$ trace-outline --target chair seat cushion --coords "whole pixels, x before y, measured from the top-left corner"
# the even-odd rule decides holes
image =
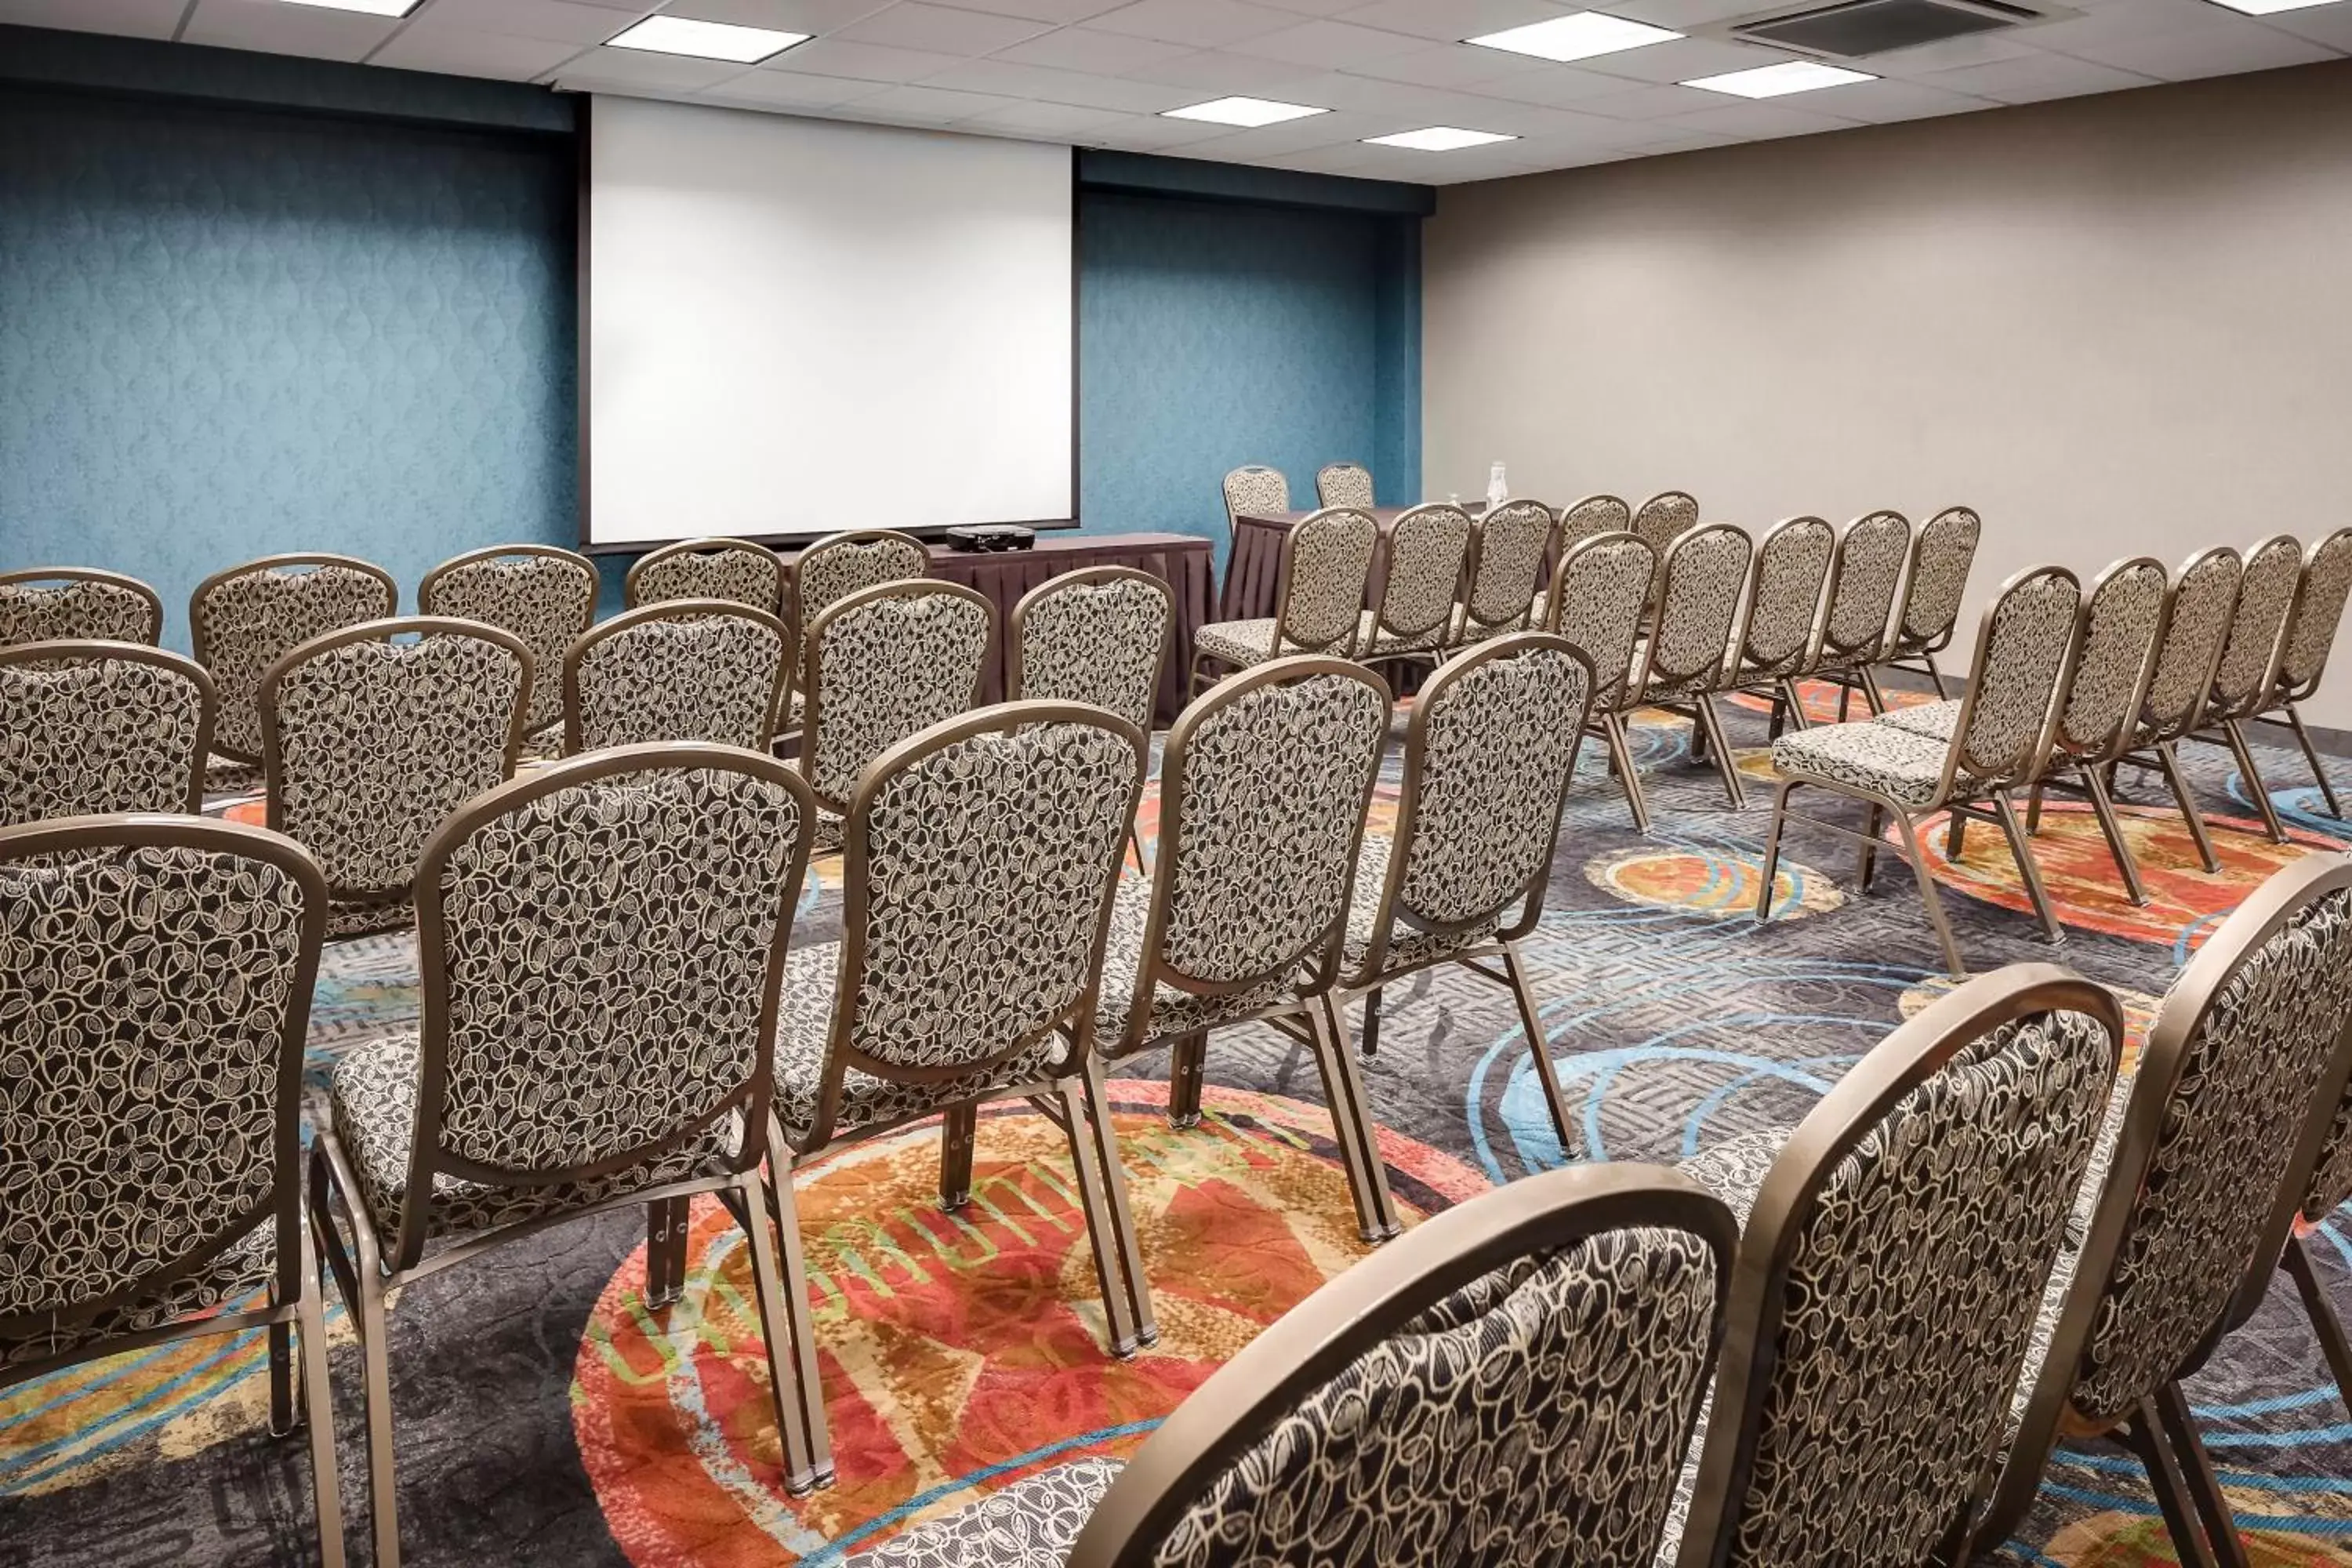
[[[1948,700],[1922,705],[1893,709],[1874,722],[1948,744],[1957,732],[1962,702],[1958,700]]]
[[[803,1146],[814,1129],[841,953],[838,942],[792,949],[787,955],[775,1059],[774,1109],[787,1140]],[[930,1082],[908,1082],[880,1077],[849,1066],[845,1070],[841,1100],[833,1129],[834,1136],[918,1116],[978,1097],[1001,1085],[1015,1085],[1054,1076],[1065,1057],[1066,1046],[1057,1036],[1043,1039],[1012,1059],[979,1074]]]
[[[1378,631],[1378,616],[1374,611],[1365,610],[1360,615],[1358,634],[1358,658],[1371,658],[1436,649],[1441,646],[1448,627],[1441,625],[1412,637]]]
[[[1176,1037],[1238,1020],[1297,997],[1296,982],[1287,974],[1276,976],[1235,992],[1214,995],[1197,994],[1163,984],[1157,985],[1144,1035],[1130,1046],[1125,1040],[1139,967],[1150,892],[1149,881],[1129,877],[1119,883],[1107,942],[1095,1037],[1099,1049],[1108,1054],[1139,1050]]]
[[[1466,605],[1455,605],[1447,630],[1446,642],[1450,645],[1475,644],[1521,630],[1541,629],[1544,608],[1544,595],[1538,592],[1529,616],[1510,618],[1491,626],[1474,626],[1470,624]]]
[[[389,1251],[396,1239],[407,1190],[421,1062],[418,1036],[408,1034],[360,1046],[345,1055],[333,1070],[330,1094],[332,1125],[350,1162],[360,1190],[346,1196],[365,1209],[382,1247]],[[471,1234],[600,1203],[637,1190],[728,1171],[740,1145],[740,1130],[733,1117],[725,1117],[684,1146],[656,1161],[583,1181],[559,1182],[529,1187],[486,1184],[436,1174],[426,1226],[427,1238]]]
[[[1385,835],[1366,833],[1359,853],[1341,971],[1351,981],[1361,974],[1369,952],[1381,897],[1387,877],[1392,841]],[[1423,931],[1401,920],[1392,921],[1381,971],[1384,974],[1400,973],[1429,965],[1495,941],[1497,922],[1489,921],[1458,932],[1444,934]]]
[[[1194,635],[1195,650],[1238,667],[1248,667],[1267,660],[1277,623],[1274,618],[1259,618],[1237,621],[1209,623],[1199,626]],[[1296,645],[1286,643],[1284,653],[1307,651]]]
[[[1062,1568],[1076,1539],[1123,1467],[1112,1459],[1087,1459],[1040,1471],[895,1538],[873,1551],[851,1559],[850,1568]]]
[[[87,1347],[242,1302],[244,1299],[267,1289],[276,1278],[276,1219],[270,1215],[203,1267],[163,1286],[133,1303],[106,1309],[87,1321],[49,1331],[17,1337],[0,1336],[0,1369],[61,1357]]]
[[[1901,807],[1924,807],[1936,800],[1948,743],[1870,720],[1820,726],[1780,737],[1772,745],[1772,767],[1785,778],[1793,775],[1875,795]]]

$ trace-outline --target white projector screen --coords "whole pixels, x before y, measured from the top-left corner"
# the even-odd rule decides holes
[[[1073,517],[1075,436],[1073,153],[1066,147],[598,96],[592,104],[586,217],[583,538],[590,545],[651,543],[714,533],[774,540],[864,527],[914,529],[989,522],[1060,522]]]

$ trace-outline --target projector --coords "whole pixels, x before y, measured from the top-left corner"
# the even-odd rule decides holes
[[[1029,528],[1013,525],[981,525],[951,528],[946,531],[946,537],[956,551],[966,552],[995,552],[1025,550],[1034,547],[1034,531]]]

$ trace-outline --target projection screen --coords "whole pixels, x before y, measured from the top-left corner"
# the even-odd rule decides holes
[[[1073,154],[1067,147],[598,96],[592,103],[583,246],[583,540],[591,546],[649,543],[714,533],[783,542],[853,527],[918,529],[985,522],[1064,523],[1075,511]]]

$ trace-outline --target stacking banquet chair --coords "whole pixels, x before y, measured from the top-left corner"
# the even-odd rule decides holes
[[[1916,668],[1929,677],[1940,700],[1948,694],[1934,656],[1948,647],[1954,635],[1966,585],[1981,535],[1981,520],[1974,510],[1962,506],[1945,509],[1923,524],[1915,538],[1885,663],[1888,668]]]
[[[2242,572],[2242,560],[2234,549],[2214,546],[2189,558],[2180,568],[2167,600],[2165,625],[2147,696],[2116,763],[2160,773],[2184,818],[2204,869],[2210,875],[2220,870],[2205,823],[2179,764],[2176,742],[2200,727],[2230,630]]]
[[[2242,725],[2273,703],[2302,575],[2302,546],[2293,536],[2278,535],[2261,542],[2247,553],[2228,634],[2198,726],[2183,738],[2228,745],[2237,762],[2245,788],[2273,843],[2287,843],[2286,831],[2261,778]]]
[[[2297,704],[2311,698],[2319,686],[2352,586],[2352,526],[2330,534],[2315,546],[2306,560],[2276,679],[2266,700],[2248,718],[2252,721],[2288,728],[2300,745],[2332,817],[2343,818],[2340,804],[2301,717]],[[2262,793],[2263,787],[2257,777],[2248,776],[2249,792]]]
[[[257,828],[185,816],[112,816],[0,828],[0,1079],[15,1102],[0,1156],[0,1389],[77,1363],[173,1341],[268,1328],[270,1431],[282,1436],[307,1424],[321,1557],[329,1568],[344,1562],[321,1291],[301,1230],[301,1074],[305,1033],[323,934],[327,890],[317,866],[290,840]]]
[[[784,568],[779,557],[766,547],[742,540],[719,537],[681,541],[649,552],[630,565],[625,578],[625,608],[678,599],[720,599],[746,605],[775,616],[784,605]]]
[[[677,599],[644,605],[601,623],[572,644],[562,656],[562,675],[565,754],[659,741],[697,741],[767,751],[785,683],[790,639],[782,622],[768,612],[725,600]]]
[[[1885,660],[1889,647],[1891,620],[1904,576],[1911,542],[1911,525],[1901,514],[1882,510],[1857,519],[1842,531],[1831,573],[1829,607],[1815,653],[1796,679],[1827,679],[1839,686],[1839,720],[1847,717],[1853,690],[1859,686],[1874,715],[1885,710],[1872,667]]]
[[[1106,565],[1061,574],[1028,592],[1015,605],[1012,616],[1013,661],[1007,700],[1031,699],[1084,702],[1109,710],[1149,735],[1156,717],[1162,675],[1173,639],[1175,618],[1173,594],[1165,580],[1132,568]],[[1139,868],[1146,863],[1131,820],[1128,831]]]
[[[1215,664],[1241,670],[1274,658],[1299,653],[1346,655],[1352,653],[1381,530],[1369,511],[1337,507],[1318,511],[1292,526],[1281,547],[1279,609],[1275,617],[1204,624],[1196,629],[1189,689],[1195,693],[1213,676]]]
[[[1841,1563],[1958,1563],[1989,1456],[1998,1451],[2046,1286],[2057,1268],[2078,1187],[2090,1162],[2123,1045],[2122,1008],[2107,990],[2056,966],[2033,963],[1982,976],[1938,1000],[1875,1047],[1796,1128],[1740,1136],[1680,1166],[1727,1201],[1743,1224],[1712,1404],[1685,1481],[1680,1568]]]
[[[838,532],[818,540],[801,552],[789,573],[793,613],[787,623],[804,628],[825,609],[853,593],[882,584],[922,579],[930,576],[931,563],[929,552],[919,541],[902,532],[875,530]]]
[[[2352,1197],[2352,1086],[2347,1086],[2346,1097],[2339,1101],[2314,1161],[2294,1220],[2284,1241],[2282,1260],[2294,1281],[2337,1387],[2340,1402],[2352,1410],[2352,1342],[2315,1271],[2303,1235],[2328,1219]],[[2242,1309],[2250,1309],[2260,1302],[2264,1290],[2256,1286],[2242,1298]]]
[[[2001,827],[2046,937],[2062,940],[2010,794],[2038,777],[2056,707],[2070,680],[2079,645],[2080,586],[2072,572],[2043,565],[2013,575],[1983,616],[1969,691],[1960,702],[1948,740],[1916,733],[1880,719],[1821,726],[1781,736],[1773,744],[1772,763],[1780,779],[1762,861],[1757,921],[1769,921],[1780,837],[1790,817],[1849,838],[1860,845],[1859,881],[1866,891],[1879,849],[1890,848],[1908,861],[1951,973],[1967,974],[1920,842],[1920,826],[1938,810],[1950,814],[1950,852],[1958,855],[1965,820],[1993,822]],[[1790,810],[1792,793],[1809,786],[1864,803],[1861,829]],[[1902,835],[1899,847],[1880,840],[1882,818],[1891,817]]]
[[[395,615],[398,587],[383,568],[351,557],[330,555],[278,555],[233,567],[206,579],[192,593],[189,611],[194,656],[215,681],[219,704],[214,742],[215,770],[225,785],[247,776],[262,761],[263,744],[257,697],[265,674],[289,650],[326,633]]]
[[[1771,704],[1770,734],[1777,737],[1785,724],[1802,729],[1808,721],[1793,677],[1811,660],[1822,628],[1837,534],[1830,523],[1817,517],[1795,517],[1773,525],[1757,544],[1742,631],[1725,685],[1765,697]]]
[[[395,1568],[399,1552],[386,1301],[391,1291],[542,1228],[609,1209],[719,1194],[744,1229],[789,1477],[804,1489],[811,1474],[791,1387],[790,1332],[759,1168],[768,1151],[772,1047],[789,928],[804,868],[814,808],[804,786],[782,763],[735,749],[677,743],[623,748],[560,762],[467,803],[434,836],[418,866],[416,907],[424,996],[417,1031],[355,1047],[334,1068],[330,1123],[312,1141],[309,1213],[314,1244],[350,1307],[362,1365],[376,1565]]]
[[[1670,489],[1650,497],[1634,509],[1628,527],[1651,546],[1660,562],[1662,570],[1672,547],[1684,534],[1698,525],[1701,517],[1697,501],[1689,493]]]
[[[493,546],[451,558],[429,571],[417,585],[417,607],[423,616],[469,619],[503,629],[523,640],[541,678],[535,681],[525,722],[527,735],[537,736],[562,722],[563,689],[558,676],[569,647],[593,626],[601,584],[595,565],[583,555],[549,545],[515,544]]]
[[[1633,511],[1622,499],[1610,494],[1593,494],[1563,507],[1559,514],[1559,544],[1562,551],[1601,533],[1632,531]]]
[[[1454,657],[1430,677],[1412,709],[1404,748],[1402,790],[1393,837],[1366,833],[1360,849],[1339,982],[1324,998],[1334,1037],[1345,1040],[1344,1008],[1358,994],[1364,998],[1363,1054],[1377,1052],[1382,988],[1426,968],[1450,963],[1505,986],[1513,995],[1563,1150],[1573,1146],[1520,943],[1540,918],[1562,808],[1588,719],[1594,676],[1587,657],[1556,636],[1531,632],[1507,635]]]
[[[771,1188],[785,1247],[785,1289],[810,1468],[793,1464],[794,1489],[828,1483],[834,1474],[791,1181],[799,1164],[929,1115],[944,1113],[940,1196],[951,1211],[970,1203],[978,1107],[994,1099],[1025,1100],[1066,1132],[1094,1254],[1111,1353],[1127,1358],[1157,1338],[1093,1034],[1108,916],[1147,762],[1142,731],[1085,704],[1028,700],[963,714],[891,746],[859,775],[847,819],[842,942],[795,952],[788,961],[769,1154]]]
[[[1198,1124],[1208,1029],[1263,1019],[1314,1053],[1363,1236],[1383,1241],[1400,1229],[1353,1056],[1328,1027],[1324,996],[1338,978],[1351,907],[1351,881],[1392,707],[1388,688],[1364,665],[1326,657],[1295,655],[1228,678],[1186,709],[1171,731],[1162,754],[1158,835],[1150,881],[1122,884],[1106,957],[1097,1033],[1100,1052],[1114,1059],[1172,1045],[1168,1118],[1179,1129]]]
[[[1243,515],[1276,515],[1291,510],[1286,478],[1278,470],[1261,465],[1250,465],[1229,471],[1222,482],[1221,492],[1231,535],[1237,528],[1237,519]]]
[[[1400,659],[1432,663],[1441,657],[1457,609],[1473,537],[1473,523],[1465,511],[1446,502],[1418,506],[1402,513],[1385,531],[1385,572],[1376,607],[1361,611],[1355,646],[1356,657],[1371,663]]]
[[[201,808],[205,765],[216,709],[213,683],[199,665],[175,653],[139,643],[59,640],[0,648],[0,826],[63,816],[129,812],[197,813]]]
[[[121,574],[88,568],[35,568],[0,574],[0,649],[35,641],[97,640],[154,644],[160,640],[163,614],[161,596],[146,583]]]
[[[1656,564],[1653,552],[1638,536],[1622,531],[1595,535],[1568,546],[1558,562],[1549,590],[1546,627],[1588,657],[1594,673],[1589,728],[1602,738],[1637,831],[1647,835],[1650,821],[1625,731],[1625,717],[1638,704],[1639,689],[1633,672],[1634,657]]]
[[[1557,528],[1549,510],[1537,500],[1509,500],[1488,509],[1475,521],[1462,599],[1446,635],[1449,646],[1461,646],[1535,626],[1539,591]]]
[[[328,917],[330,936],[355,935],[405,925],[419,855],[446,818],[465,802],[514,775],[533,676],[531,654],[518,637],[482,623],[438,617],[402,617],[365,623],[305,642],[278,659],[262,679],[259,694],[268,826],[300,842],[318,859],[333,897]]]
[[[1319,506],[1325,508],[1346,507],[1368,510],[1375,506],[1373,478],[1368,468],[1352,461],[1325,465],[1317,474],[1316,482]]]
[[[862,770],[900,741],[974,706],[994,635],[994,608],[983,595],[961,584],[924,580],[889,583],[856,591],[817,615],[803,638],[800,690],[805,694],[805,725],[797,764],[820,806],[812,841],[820,853],[841,847],[843,826]]]
[[[1514,1182],[1434,1215],[1391,1247],[1328,1282],[1245,1346],[1162,1423],[1126,1466],[1093,1459],[1043,1471],[889,1542],[857,1563],[863,1568],[1156,1568],[1168,1564],[1307,1563],[1340,1568],[1440,1563],[1464,1568],[1570,1562],[1587,1568],[1648,1568],[1657,1550],[1682,1454],[1714,1362],[1736,1237],[1724,1205],[1672,1172],[1625,1164],[1577,1166]]]
[[[2141,1053],[2115,1146],[2080,1252],[2063,1259],[2044,1301],[1997,1484],[1973,1533],[1979,1551],[2000,1546],[2031,1507],[2055,1441],[2119,1435],[2145,1463],[2179,1560],[2186,1565],[2245,1561],[2179,1386],[2267,1285],[2352,1069],[2352,859],[2315,855],[2275,874],[2223,922],[2181,972],[2161,1006]]]
[[[1689,715],[1693,722],[1692,756],[1710,749],[1731,806],[1744,809],[1744,794],[1736,763],[1711,700],[1727,685],[1738,649],[1740,613],[1755,545],[1745,531],[1728,523],[1693,528],[1676,539],[1660,570],[1655,625],[1639,655],[1636,704]],[[1639,791],[1638,777],[1627,774],[1628,790]]]

